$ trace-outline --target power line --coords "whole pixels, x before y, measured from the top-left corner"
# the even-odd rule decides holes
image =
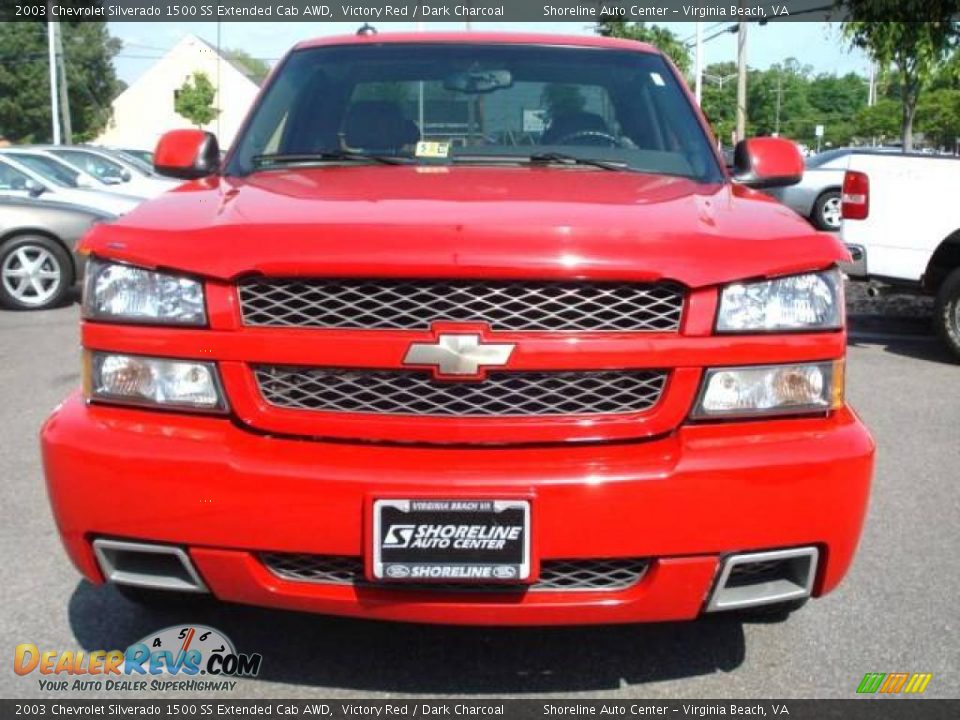
[[[725,24],[725,21],[721,21],[713,24],[703,30],[704,33],[708,33],[712,32],[717,28]],[[684,45],[690,45],[692,41],[695,41],[696,33],[687,37],[681,41]]]

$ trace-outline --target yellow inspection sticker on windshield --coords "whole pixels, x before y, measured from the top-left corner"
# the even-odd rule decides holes
[[[449,154],[450,142],[426,141],[418,141],[416,148],[416,156],[426,158],[447,158]]]

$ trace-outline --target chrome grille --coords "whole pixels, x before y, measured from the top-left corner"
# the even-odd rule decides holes
[[[428,329],[434,321],[484,322],[497,331],[678,331],[684,299],[681,287],[667,283],[619,283],[435,280],[313,279],[251,279],[238,285],[244,324],[251,326],[311,327],[357,329]]]
[[[641,580],[649,566],[647,559],[617,559],[543,560],[538,581],[528,586],[518,585],[451,583],[414,583],[390,584],[390,588],[403,589],[457,590],[472,591],[522,591],[526,589],[534,591],[615,591],[627,589]],[[284,553],[263,553],[259,557],[266,567],[280,578],[292,581],[339,585],[366,585],[362,559],[358,557]]]
[[[667,375],[662,371],[621,371],[493,373],[480,382],[437,382],[427,372],[347,370],[282,366],[255,366],[254,371],[261,393],[266,401],[274,406],[304,410],[414,416],[501,417],[635,413],[651,409],[661,397]]]

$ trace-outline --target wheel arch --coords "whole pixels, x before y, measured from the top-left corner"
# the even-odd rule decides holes
[[[831,185],[820,189],[817,193],[812,195],[809,206],[804,216],[810,222],[819,230],[833,232],[839,230],[839,226],[835,227],[827,227],[821,222],[819,208],[821,202],[826,196],[831,194],[842,195],[842,187]]]
[[[42,228],[18,227],[0,235],[0,247],[8,241],[23,236],[42,236],[58,244],[65,252],[68,259],[71,276],[71,285],[77,281],[78,274],[78,270],[73,252],[66,242],[56,234],[47,229]]]
[[[818,202],[826,195],[830,193],[835,193],[842,194],[842,187],[838,185],[836,186],[829,186],[822,189],[813,197],[809,212],[812,213],[815,209]]]
[[[942,241],[932,255],[923,274],[921,282],[925,291],[932,294],[936,294],[942,283],[952,271],[960,267],[960,229],[958,229]]]

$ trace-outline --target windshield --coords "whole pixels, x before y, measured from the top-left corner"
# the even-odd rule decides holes
[[[467,163],[539,162],[569,166],[580,160],[602,161],[607,168],[686,176],[704,182],[718,182],[724,179],[708,137],[696,117],[693,107],[664,60],[656,54],[604,49],[551,46],[448,44],[439,43],[319,47],[295,51],[281,67],[237,142],[225,171],[238,176],[280,163],[364,161],[359,155],[400,158],[408,162]]]
[[[121,165],[98,154],[86,152],[79,150],[68,150],[57,148],[50,151],[57,156],[62,158],[72,165],[101,181],[122,179],[124,169]]]
[[[71,168],[50,158],[38,155],[18,154],[14,156],[17,161],[60,187],[77,188],[78,184],[79,173]]]
[[[152,165],[124,150],[112,150],[111,152],[126,162],[126,164],[143,175],[148,177],[153,175],[153,169]]]
[[[806,168],[818,168],[837,160],[844,158],[850,154],[850,150],[846,148],[840,148],[832,150],[825,151],[813,156],[806,158]]]

